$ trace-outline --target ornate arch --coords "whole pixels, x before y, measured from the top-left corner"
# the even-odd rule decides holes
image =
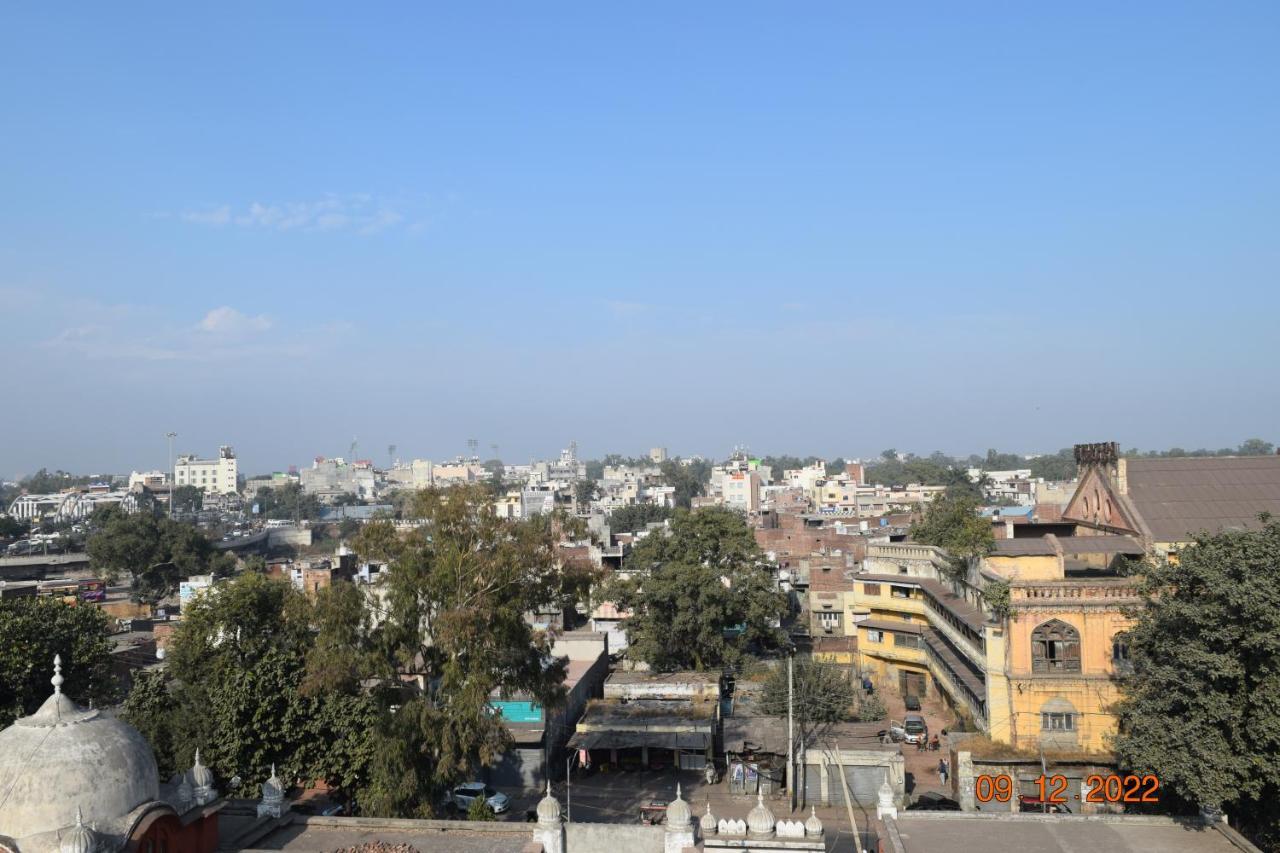
[[[1035,628],[1032,634],[1032,671],[1037,673],[1080,672],[1080,635],[1078,630],[1070,624],[1058,619],[1051,619]]]

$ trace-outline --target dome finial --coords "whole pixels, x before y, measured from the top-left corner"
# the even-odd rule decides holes
[[[83,827],[83,815],[81,806],[77,804],[76,813],[76,827]]]
[[[60,654],[55,654],[54,661],[54,674],[51,680],[55,694],[61,694],[61,686],[64,682],[64,678],[61,674],[61,663]]]

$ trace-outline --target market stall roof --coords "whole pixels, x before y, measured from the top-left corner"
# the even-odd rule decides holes
[[[588,731],[576,733],[569,741],[569,747],[576,749],[617,749],[641,747],[654,747],[695,751],[704,751],[710,746],[711,738],[710,734],[705,732],[674,732],[652,731],[645,732],[627,731]]]

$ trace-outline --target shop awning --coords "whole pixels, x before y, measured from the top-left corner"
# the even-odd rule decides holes
[[[575,733],[568,745],[575,749],[618,749],[648,747],[675,749],[690,751],[705,751],[711,744],[711,734],[704,732],[677,732],[590,731]]]

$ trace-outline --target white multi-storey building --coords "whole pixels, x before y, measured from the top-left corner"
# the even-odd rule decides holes
[[[233,448],[229,446],[221,446],[217,459],[200,459],[192,455],[184,455],[179,457],[175,464],[174,481],[176,486],[194,486],[204,491],[227,494],[236,492],[238,476],[237,461]]]

